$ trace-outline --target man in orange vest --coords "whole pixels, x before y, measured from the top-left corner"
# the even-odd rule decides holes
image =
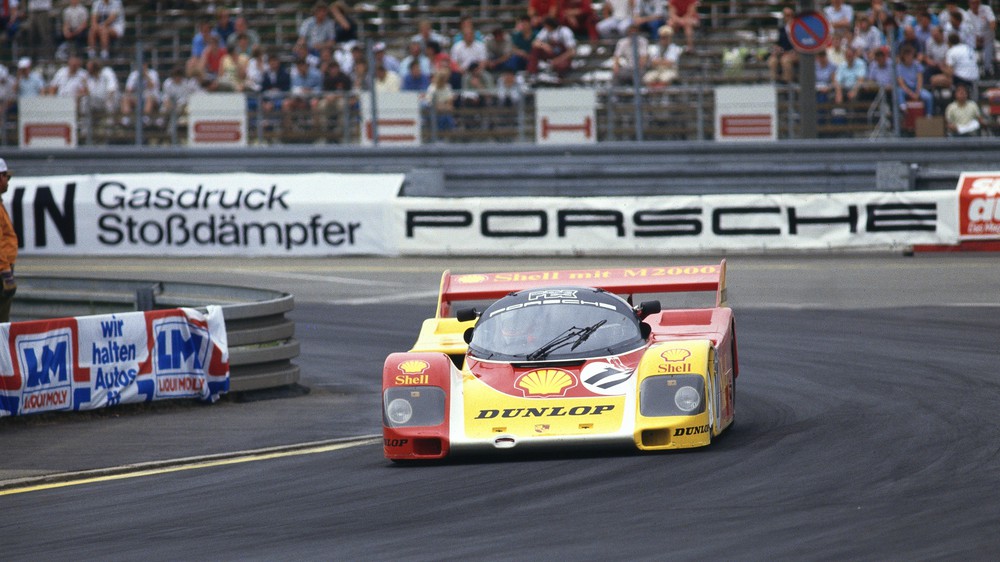
[[[0,284],[0,322],[9,322],[11,303],[17,287],[13,272],[14,263],[16,259],[18,248],[18,240],[10,219],[5,207],[0,203]],[[4,159],[0,158],[0,196],[7,192],[10,176],[10,172]]]

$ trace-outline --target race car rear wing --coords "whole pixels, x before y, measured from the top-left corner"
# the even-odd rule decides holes
[[[437,313],[438,318],[451,316],[453,303],[464,301],[494,300],[513,292],[531,288],[574,285],[598,288],[621,295],[658,293],[714,291],[716,295],[716,307],[726,306],[726,262],[724,258],[719,264],[663,267],[602,268],[583,270],[556,270],[525,272],[454,274],[446,270],[442,276]]]

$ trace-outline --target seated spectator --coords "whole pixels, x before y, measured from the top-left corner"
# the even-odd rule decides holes
[[[394,56],[388,53],[385,42],[378,42],[373,47],[375,62],[376,66],[383,66],[388,71],[394,73],[397,77],[401,75],[402,69],[400,61]]]
[[[344,73],[340,65],[337,61],[333,61],[327,67],[323,78],[322,89],[324,93],[317,107],[319,111],[341,110],[349,98],[348,94],[352,91],[353,83],[350,76]]]
[[[659,37],[658,42],[649,47],[649,70],[643,78],[643,83],[649,86],[662,87],[672,84],[678,75],[679,58],[684,49],[672,42],[674,32],[670,26],[664,26],[659,29]]]
[[[670,0],[669,5],[669,13],[668,24],[676,31],[683,29],[685,33],[686,47],[688,51],[692,51],[694,47],[695,28],[700,25],[700,19],[697,12],[698,4],[698,0]]]
[[[157,117],[157,123],[162,125],[165,116],[178,116],[186,113],[188,104],[192,95],[202,90],[199,83],[194,77],[187,75],[184,67],[177,65],[171,71],[170,75],[163,83],[161,93],[161,117]]]
[[[913,49],[917,58],[922,56],[925,45],[918,40],[915,31],[915,27],[911,26],[905,26],[902,30],[902,34],[900,39],[897,43],[897,53],[901,52],[904,48],[908,46]]]
[[[618,35],[624,35],[636,14],[635,0],[606,0],[603,4],[603,18],[595,24],[599,37],[608,38]]]
[[[250,54],[254,48],[260,45],[260,37],[257,31],[250,28],[245,16],[239,16],[234,21],[234,31],[226,40],[225,44],[228,51],[235,52],[242,50],[237,43],[241,36],[244,36],[247,42],[247,53]]]
[[[527,87],[522,78],[512,71],[508,70],[501,71],[499,83],[497,84],[495,97],[498,104],[506,107],[515,106],[519,104],[523,101],[527,91]]]
[[[938,26],[934,26],[931,31],[930,39],[925,43],[924,54],[922,61],[925,68],[925,84],[930,84],[934,89],[951,88],[951,77],[943,71],[949,46],[942,29]]]
[[[874,55],[874,59],[868,68],[867,80],[872,87],[881,89],[892,90],[894,85],[894,71],[888,60],[888,55],[889,49],[886,45],[875,50]]]
[[[86,8],[80,4],[80,0],[70,0],[69,4],[62,12],[62,23],[60,35],[64,43],[60,47],[60,51],[65,51],[67,55],[71,52],[75,52],[82,53],[87,45],[90,16]]]
[[[225,48],[221,44],[221,39],[215,35],[210,35],[208,39],[208,44],[202,53],[201,57],[195,68],[201,76],[202,83],[207,83],[214,82],[218,77],[220,72],[223,59],[228,54]]]
[[[334,23],[336,43],[342,44],[357,41],[358,37],[357,23],[353,16],[352,9],[344,0],[336,0],[330,4],[330,13]]]
[[[848,31],[853,29],[854,25],[854,14],[853,7],[842,0],[831,0],[830,4],[822,9],[833,31],[836,30]]]
[[[373,76],[369,76],[369,68],[366,61],[361,60],[359,61],[355,61],[352,74],[352,90],[370,92]]]
[[[264,96],[261,108],[264,112],[271,112],[281,110],[285,96],[291,90],[291,75],[282,63],[277,52],[274,51],[268,54],[267,69],[263,74],[261,85],[261,91]]]
[[[991,7],[980,0],[969,0],[967,14],[974,32],[976,40],[976,49],[980,54],[983,65],[983,76],[990,77],[994,76],[995,54],[995,43],[997,24],[996,17]]]
[[[226,47],[227,52],[232,56],[237,57],[245,57],[249,59],[252,55],[253,49],[250,39],[245,33],[238,33],[230,36],[231,42],[233,46],[232,48]]]
[[[593,8],[591,0],[563,0],[560,8],[558,11],[558,18],[563,26],[564,25],[572,31],[577,38],[586,38],[592,42],[596,42],[599,38],[599,34],[596,27],[597,15]]]
[[[216,21],[213,27],[213,33],[220,37],[222,44],[226,45],[230,36],[236,32],[235,23],[230,17],[230,13],[228,9],[224,7],[220,7],[216,9]]]
[[[295,63],[290,74],[290,91],[282,105],[282,111],[287,112],[301,111],[314,108],[319,99],[315,97],[322,89],[323,78],[318,69],[309,65],[308,61],[304,58],[298,58]]]
[[[104,59],[109,58],[109,51],[111,44],[123,35],[125,29],[124,10],[121,0],[94,0],[91,9],[90,31],[88,37],[88,55],[93,59],[98,43],[100,47],[100,56]]]
[[[82,67],[82,59],[78,56],[74,55],[69,57],[67,64],[59,69],[55,74],[45,89],[44,93],[48,95],[54,95],[60,97],[65,97],[78,98],[82,96],[86,93],[86,87],[87,73]]]
[[[922,8],[917,14],[916,17],[917,23],[914,27],[914,32],[917,39],[922,45],[926,46],[931,37],[932,30],[939,26],[934,25],[931,13],[926,8]]]
[[[427,103],[432,106],[436,116],[435,125],[438,131],[448,131],[454,129],[455,123],[453,114],[454,106],[454,91],[450,84],[450,72],[446,69],[437,69],[426,92]]]
[[[401,91],[402,82],[400,77],[395,73],[388,70],[382,65],[377,65],[375,72],[375,91],[378,93],[395,93]]]
[[[143,122],[147,125],[151,123],[160,105],[160,81],[157,71],[144,62],[142,68],[141,78],[143,82],[142,103]],[[140,79],[140,73],[136,70],[132,70],[126,79],[125,90],[122,96],[121,102],[122,124],[127,126],[139,103],[138,94],[138,87]]]
[[[428,78],[428,82],[432,71],[432,64],[429,57],[424,53],[424,49],[419,41],[411,41],[408,46],[408,54],[400,63],[401,68],[406,70],[409,75],[411,67],[413,62],[417,62],[419,66],[421,74]],[[426,90],[426,85],[419,90],[421,91]]]
[[[401,91],[406,91],[425,92],[430,84],[430,76],[424,72],[421,64],[419,60],[413,60],[409,65],[407,74],[403,78],[401,86]]]
[[[633,73],[643,76],[646,72],[649,46],[648,41],[644,35],[640,34],[641,29],[639,24],[633,22],[627,29],[627,34],[616,42],[612,58],[612,74],[616,82],[622,84],[633,84]],[[638,53],[638,65],[633,54]],[[636,45],[632,46],[634,41]]]
[[[329,17],[329,10],[326,4],[321,0],[313,5],[313,15],[303,20],[298,29],[298,39],[296,45],[300,46],[304,45],[312,55],[317,56],[321,48],[335,45],[336,32],[333,21]]]
[[[532,28],[537,29],[541,28],[545,19],[550,17],[558,20],[559,12],[559,0],[529,0],[527,10]]]
[[[514,31],[510,34],[510,38],[512,46],[512,51],[515,56],[522,58],[525,62],[525,67],[520,70],[527,69],[527,62],[530,57],[534,40],[537,34],[531,27],[529,18],[526,16],[521,16],[516,20]]]
[[[118,104],[118,98],[120,94],[118,80],[112,68],[105,66],[97,59],[90,59],[86,64],[86,70],[87,74],[86,81],[87,101],[86,108],[93,111],[113,113]]]
[[[246,74],[245,83],[247,91],[260,92],[264,73],[267,68],[267,64],[263,49],[259,44],[252,49],[251,54],[246,66]]]
[[[851,43],[861,57],[868,61],[873,60],[875,51],[885,44],[885,38],[882,33],[878,28],[871,25],[871,21],[865,17],[860,17],[857,20],[855,33]]]
[[[219,65],[219,71],[215,80],[206,88],[210,91],[225,92],[242,92],[246,90],[246,70],[249,59],[248,55],[238,54],[232,54],[227,52],[222,58]]]
[[[817,103],[826,103],[829,99],[829,92],[835,89],[834,84],[836,80],[837,67],[830,62],[826,49],[815,54],[815,78],[817,97]]]
[[[958,33],[953,33],[948,36],[949,49],[946,54],[943,69],[944,73],[950,77],[952,84],[957,87],[960,83],[971,90],[973,86],[979,79],[979,70],[974,50],[962,41]]]
[[[191,58],[196,61],[200,59],[204,50],[207,46],[210,38],[214,33],[212,29],[212,22],[209,20],[205,20],[199,23],[198,31],[194,36],[191,43]]]
[[[867,74],[867,67],[865,63],[861,58],[857,56],[857,51],[852,47],[848,47],[845,51],[845,61],[838,66],[836,72],[836,78],[834,82],[835,94],[835,101],[838,105],[844,103],[845,98],[850,101],[856,100],[860,91]]]
[[[426,49],[429,42],[435,42],[442,48],[449,46],[450,42],[447,37],[432,29],[431,21],[427,19],[422,19],[418,21],[418,32],[410,40],[418,42]]]
[[[468,70],[469,66],[474,63],[481,64],[486,62],[488,58],[486,47],[484,43],[476,40],[475,31],[471,23],[471,19],[463,20],[463,23],[468,22],[461,35],[461,39],[456,41],[453,45],[450,52],[450,56],[453,62],[457,64],[460,70],[464,72]]]
[[[463,75],[461,99],[462,106],[486,106],[495,87],[495,81],[492,75],[488,72],[484,70],[483,65],[474,62]]]
[[[537,74],[541,61],[549,61],[553,72],[562,77],[571,69],[572,59],[575,54],[576,42],[572,33],[566,26],[560,26],[555,18],[547,18],[544,23],[543,28],[536,36],[533,43],[527,71],[531,74]]]
[[[658,37],[658,32],[661,26],[665,25],[669,14],[668,6],[667,0],[636,0],[637,4],[636,16],[633,18],[633,22],[639,25],[641,31],[654,40]]]
[[[981,128],[986,122],[977,103],[970,101],[968,87],[962,83],[955,87],[954,101],[948,105],[945,111],[945,118],[948,132],[950,136],[979,136]]]
[[[892,11],[886,4],[884,0],[872,0],[870,3],[870,8],[863,13],[861,17],[868,19],[872,27],[879,29],[881,32],[883,29],[883,23],[888,19],[892,19]]]
[[[497,26],[487,38],[485,44],[487,56],[485,63],[486,70],[493,72],[508,70],[519,71],[527,68],[527,59],[515,54],[514,47],[510,36],[502,26]]]
[[[30,57],[21,57],[18,61],[16,79],[18,97],[35,97],[45,94],[45,83],[43,78],[41,72],[32,68],[32,63]]]
[[[923,101],[926,116],[931,116],[933,112],[933,98],[930,92],[924,88],[924,68],[916,59],[916,55],[912,46],[905,44],[900,52],[900,60],[896,65],[897,83],[897,101],[902,107],[906,102],[915,101]]]
[[[779,79],[785,83],[791,83],[795,81],[795,66],[798,61],[798,54],[791,42],[789,32],[795,14],[792,6],[785,6],[782,11],[782,20],[779,26],[777,40],[772,46],[770,56],[768,60],[771,81],[776,83]]]
[[[459,32],[451,39],[452,48],[457,43],[462,41],[466,33],[472,33],[476,42],[485,43],[485,38],[481,32],[477,29],[475,27],[472,17],[468,16],[463,16],[460,21],[459,26]]]

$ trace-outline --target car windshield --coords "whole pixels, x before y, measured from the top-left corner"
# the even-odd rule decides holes
[[[638,319],[632,309],[621,299],[604,291],[571,288],[520,292],[501,299],[488,308],[482,315],[475,328],[469,352],[482,359],[521,360],[566,360],[617,354],[633,349],[642,342]]]

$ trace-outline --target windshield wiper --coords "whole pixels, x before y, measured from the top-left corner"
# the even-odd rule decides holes
[[[553,351],[572,343],[571,351],[575,349],[586,340],[603,325],[608,321],[604,319],[588,327],[580,328],[573,326],[526,356],[529,361],[539,360],[545,358]]]

